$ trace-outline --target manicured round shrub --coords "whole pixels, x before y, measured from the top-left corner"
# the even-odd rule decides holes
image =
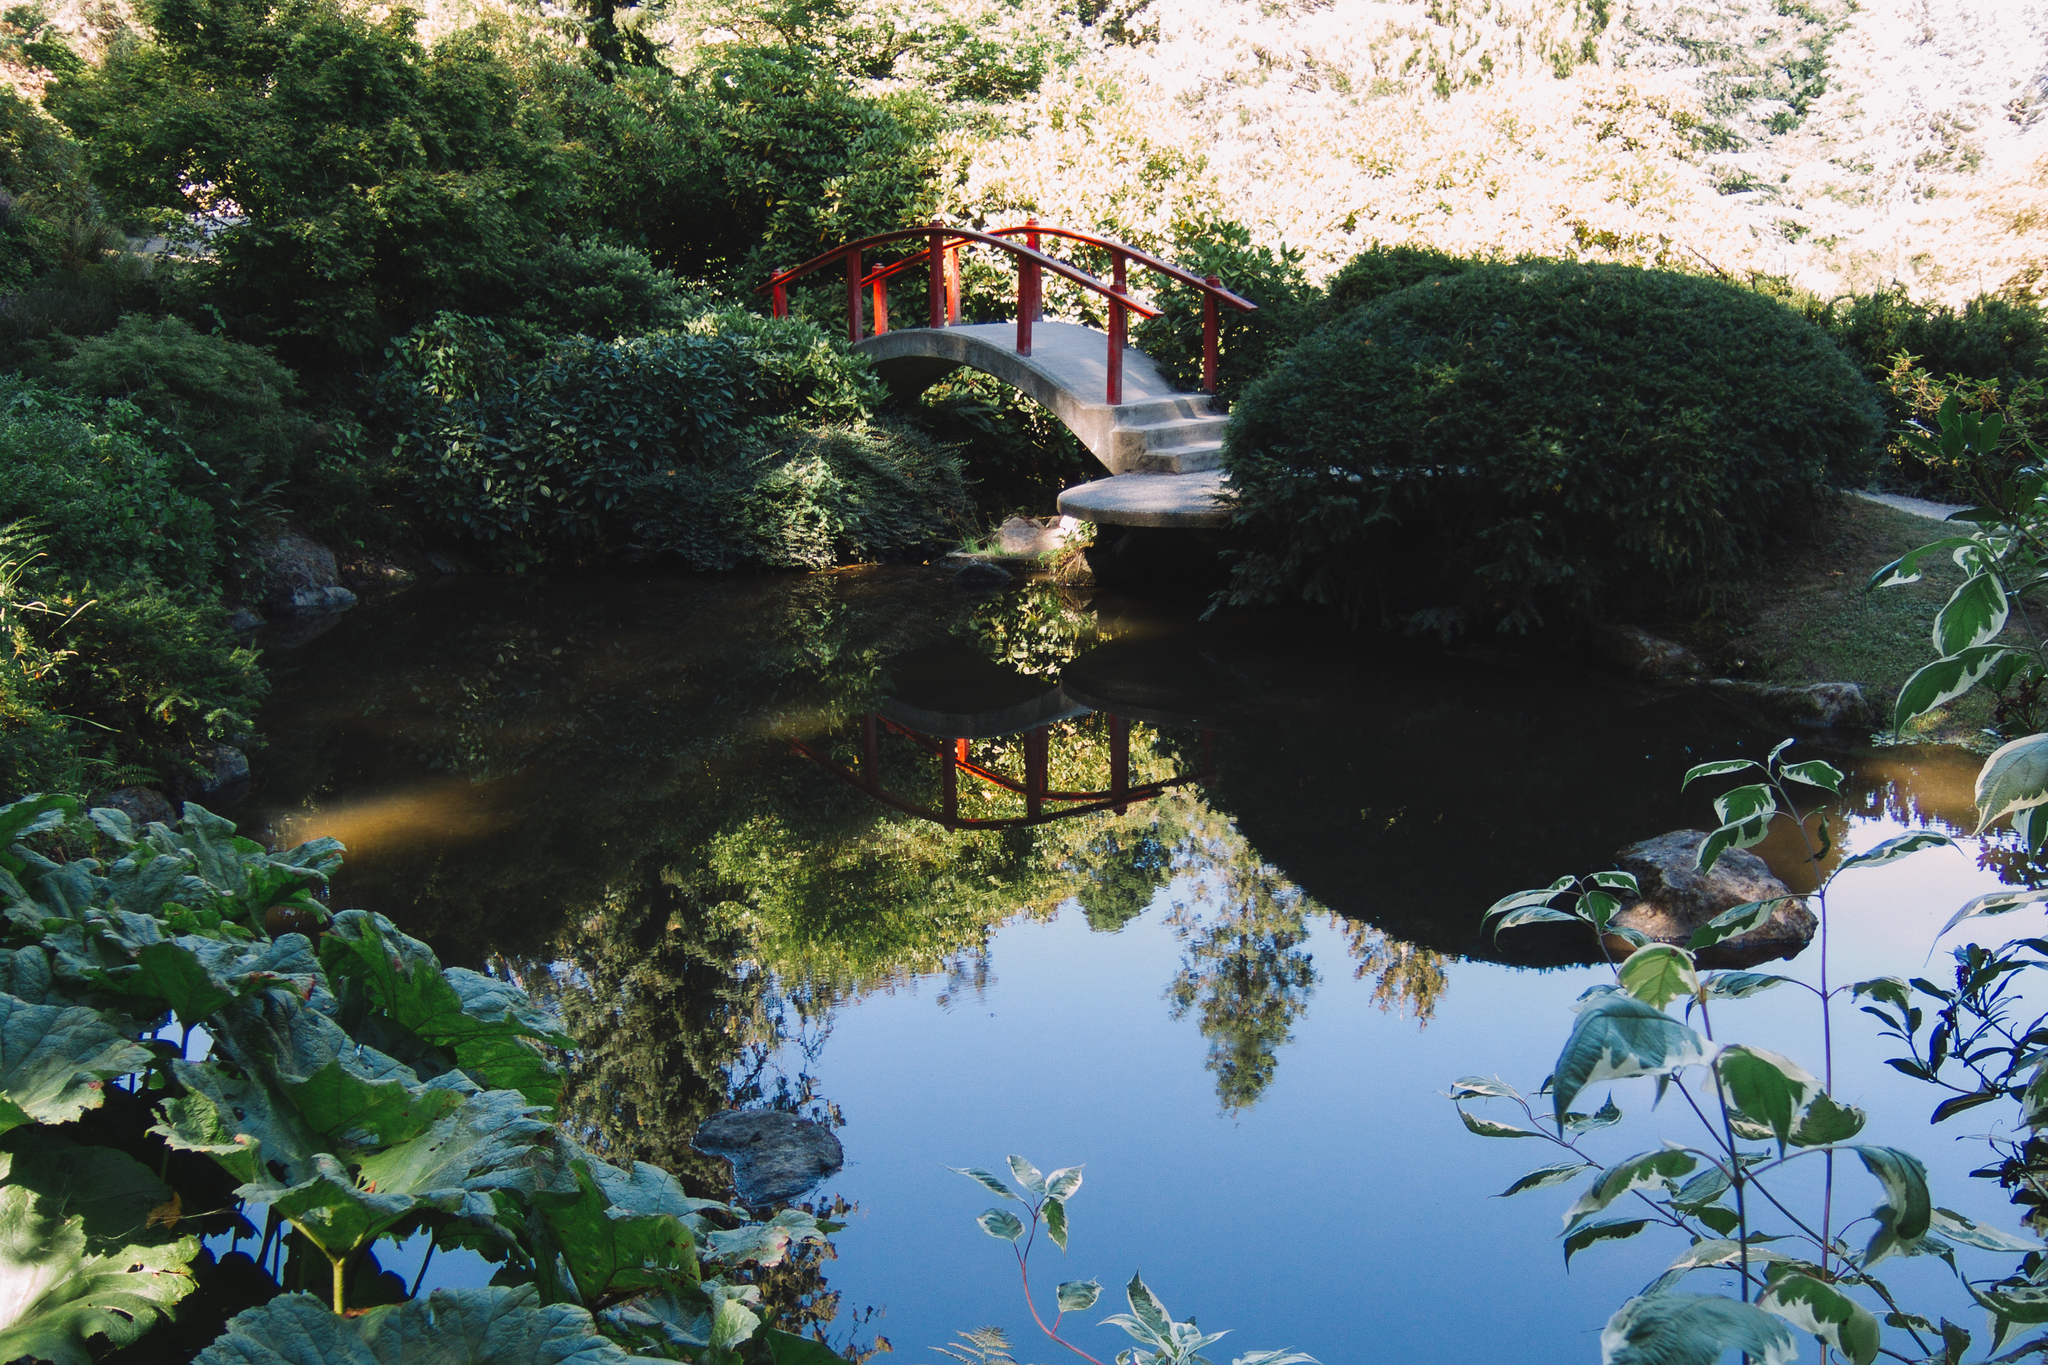
[[[1482,266],[1396,292],[1332,322],[1306,340],[1238,405],[1224,450],[1251,548],[1236,563],[1232,600],[1255,603],[1293,594],[1340,605],[1346,613],[1451,634],[1470,629],[1526,629],[1552,618],[1695,607],[1753,567],[1818,511],[1825,489],[1861,479],[1881,428],[1872,389],[1825,334],[1770,299],[1714,280],[1617,266],[1527,262]]]

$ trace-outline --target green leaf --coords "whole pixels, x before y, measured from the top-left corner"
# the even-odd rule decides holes
[[[321,1299],[305,1294],[286,1294],[232,1317],[225,1333],[196,1357],[193,1365],[401,1365],[536,1365],[629,1365],[634,1358],[598,1333],[588,1311],[566,1303],[540,1305],[538,1289],[531,1285],[434,1291],[425,1298],[371,1309],[355,1317],[337,1317]]]
[[[1060,1200],[1048,1198],[1043,1204],[1042,1211],[1045,1218],[1049,1237],[1063,1253],[1067,1250],[1068,1226],[1064,1203]]]
[[[696,1285],[699,1277],[697,1250],[691,1229],[671,1213],[638,1214],[615,1208],[591,1172],[599,1161],[577,1152],[567,1171],[574,1183],[572,1190],[552,1189],[533,1193],[530,1198],[547,1225],[582,1301],[591,1304],[604,1296],[677,1285]]]
[[[1059,1312],[1081,1312],[1092,1308],[1099,1298],[1101,1287],[1097,1281],[1091,1279],[1084,1281],[1070,1281],[1059,1284],[1056,1291]]]
[[[1930,1228],[1951,1240],[1990,1251],[2017,1254],[2037,1252],[2043,1249],[2039,1241],[2017,1236],[1986,1224],[1981,1224],[1957,1212],[1943,1208],[1935,1208],[1931,1215]]]
[[[1734,773],[1757,767],[1753,760],[1717,760],[1697,765],[1688,770],[1681,783],[1681,790],[1689,786],[1691,782],[1697,779]]]
[[[1964,904],[1937,932],[1937,940],[1958,924],[1969,918],[2002,914],[2030,905],[2048,901],[2048,889],[2012,890],[1989,893],[1974,898]]]
[[[1048,1197],[1064,1203],[1071,1200],[1082,1184],[1084,1167],[1080,1166],[1057,1169],[1046,1178],[1046,1193]]]
[[[1938,1104],[1930,1117],[1930,1123],[1939,1123],[1958,1114],[1991,1102],[2002,1097],[2002,1092],[1991,1088],[1973,1093],[1953,1096]]]
[[[1679,1178],[1690,1174],[1699,1164],[1694,1153],[1676,1149],[1661,1149],[1631,1157],[1608,1168],[1564,1214],[1566,1232],[1590,1214],[1604,1209],[1616,1199],[1640,1190],[1676,1190]]]
[[[982,1168],[949,1168],[948,1169],[975,1181],[1002,1198],[1018,1202],[1019,1198],[1008,1185],[993,1174]]]
[[[1663,1293],[1644,1295],[1627,1301],[1609,1320],[1601,1333],[1602,1365],[1714,1365],[1730,1350],[1746,1354],[1755,1365],[1784,1365],[1797,1357],[1795,1338],[1782,1321],[1757,1307],[1720,1296]]]
[[[148,1214],[139,1201],[168,1192],[126,1154],[98,1148],[78,1149],[51,1134],[32,1144],[33,1151],[0,1153],[0,1282],[8,1289],[0,1299],[0,1359],[37,1358],[60,1365],[90,1365],[96,1354],[87,1343],[100,1336],[115,1348],[133,1343],[196,1286],[185,1267],[199,1251],[198,1239],[187,1237],[151,1246],[143,1226]]]
[[[1823,1146],[1846,1141],[1861,1131],[1867,1122],[1867,1113],[1858,1107],[1840,1105],[1824,1092],[1815,1096],[1799,1114],[1787,1139],[1790,1145],[1801,1147]]]
[[[1866,1270],[1888,1255],[1915,1244],[1930,1230],[1932,1210],[1924,1166],[1911,1154],[1886,1146],[1851,1146],[1870,1173],[1880,1181],[1886,1200],[1872,1213],[1880,1225],[1866,1249],[1863,1265]]]
[[[287,1082],[284,1088],[314,1132],[336,1138],[351,1146],[388,1146],[411,1140],[461,1104],[464,1098],[453,1090],[410,1085],[399,1079],[370,1081],[346,1070],[339,1059],[328,1063],[302,1082]]]
[[[29,1122],[64,1123],[101,1104],[103,1082],[144,1069],[154,1056],[124,1032],[107,1023],[98,1011],[80,1006],[30,1005],[10,995],[0,995],[0,1133]]]
[[[1794,895],[1740,904],[1720,913],[1694,931],[1687,945],[1693,950],[1705,948],[1755,928],[1766,922],[1780,905],[1798,900]]]
[[[1621,965],[1618,975],[1619,986],[1630,995],[1660,1010],[1672,999],[1693,996],[1700,986],[1690,952],[1666,944],[1654,943],[1634,951]]]
[[[1844,774],[1826,762],[1815,760],[1785,766],[1780,771],[1782,777],[1803,784],[1827,790],[1838,795]]]
[[[2006,645],[1980,645],[1950,657],[1937,660],[1921,668],[1902,687],[1895,704],[1893,729],[1897,732],[1913,719],[1965,694],[1987,675],[2009,651]]]
[[[1869,1311],[1834,1288],[1808,1275],[1794,1272],[1775,1279],[1758,1301],[1759,1306],[1838,1350],[1856,1365],[1872,1365],[1879,1352],[1881,1333],[1876,1319]]]
[[[1708,1000],[1727,999],[1743,999],[1781,984],[1787,984],[1791,979],[1779,975],[1742,971],[1725,971],[1702,977],[1702,986]]]
[[[10,851],[13,845],[34,834],[57,828],[78,812],[78,802],[65,796],[33,794],[0,807],[0,870],[19,877],[30,866],[25,860]]]
[[[1001,1209],[990,1209],[975,1220],[987,1234],[1000,1240],[1015,1242],[1024,1231],[1022,1222],[1013,1214]]]
[[[1843,860],[1836,870],[1836,874],[1853,868],[1875,866],[1892,862],[1931,847],[1954,847],[1954,842],[1949,836],[1930,830],[1923,830],[1888,839],[1866,851]]]
[[[1537,1131],[1473,1116],[1459,1105],[1458,1112],[1468,1130],[1479,1136],[1507,1138],[1541,1137],[1545,1135]]]
[[[757,1335],[766,1343],[774,1365],[845,1365],[844,1359],[822,1343],[771,1327]]]
[[[1980,833],[1995,820],[2012,813],[2048,803],[2048,734],[2033,734],[2009,742],[1999,747],[1985,760],[1976,779],[1974,794],[1980,817],[1976,832]]]
[[[1564,1238],[1564,1254],[1567,1267],[1574,1254],[1599,1242],[1624,1239],[1635,1236],[1647,1226],[1647,1219],[1631,1220],[1610,1220],[1581,1226]]]
[[[1977,538],[1969,535],[1945,538],[1919,548],[1881,567],[1866,584],[1866,590],[1879,587],[1901,585],[1919,581],[1921,577],[1919,563],[1926,556],[1978,544]]]
[[[1526,1190],[1545,1188],[1568,1182],[1581,1173],[1595,1168],[1590,1162],[1572,1161],[1539,1168],[1520,1177],[1497,1197],[1508,1197]]]
[[[2009,610],[2006,592],[2001,582],[1992,574],[1980,572],[1973,574],[1957,587],[1937,616],[1932,632],[1932,643],[1937,654],[1944,657],[1953,656],[1968,648],[1981,645],[1998,635],[2007,622]]]
[[[1789,1139],[1795,1118],[1820,1092],[1820,1081],[1790,1059],[1765,1050],[1738,1045],[1723,1049],[1715,1064],[1731,1103],[1747,1116],[1767,1125],[1781,1145]]]
[[[1046,1194],[1046,1186],[1044,1177],[1037,1168],[1020,1156],[1012,1154],[1007,1157],[1007,1163],[1020,1184],[1029,1192],[1042,1196]]]
[[[1555,1066],[1552,1083],[1555,1114],[1562,1123],[1571,1101],[1587,1086],[1601,1080],[1631,1076],[1667,1074],[1689,1064],[1704,1062],[1713,1056],[1713,1047],[1688,1027],[1655,1008],[1626,994],[1614,993],[1596,999],[1579,1012],[1572,1032]]]

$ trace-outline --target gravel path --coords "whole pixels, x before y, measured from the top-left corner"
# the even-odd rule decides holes
[[[1899,494],[1856,490],[1856,496],[1911,514],[1942,522],[1956,512],[1966,510],[1962,505],[1941,503]]]

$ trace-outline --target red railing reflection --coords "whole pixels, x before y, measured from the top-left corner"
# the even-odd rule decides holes
[[[1112,713],[1105,716],[1110,728],[1111,772],[1108,790],[1072,791],[1049,787],[1050,725],[1023,730],[1026,776],[1021,782],[974,760],[969,738],[935,738],[871,711],[862,717],[862,755],[857,768],[849,768],[812,744],[792,739],[791,748],[891,809],[950,828],[1021,828],[1103,811],[1125,812],[1131,804],[1152,799],[1175,787],[1213,779],[1214,730],[1201,728],[1202,770],[1165,780],[1133,784],[1130,780],[1129,721]],[[941,807],[934,811],[884,787],[880,762],[881,737],[884,731],[906,739],[941,763]],[[984,818],[959,814],[960,775],[1024,797],[1026,812],[1023,816]]]

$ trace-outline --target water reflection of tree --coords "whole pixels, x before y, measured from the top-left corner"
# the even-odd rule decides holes
[[[1357,964],[1353,979],[1372,982],[1371,1000],[1383,1013],[1394,1012],[1415,1019],[1419,1027],[1428,1023],[1448,986],[1447,956],[1425,947],[1397,940],[1365,922],[1331,914],[1329,926],[1346,935],[1348,951]]]

